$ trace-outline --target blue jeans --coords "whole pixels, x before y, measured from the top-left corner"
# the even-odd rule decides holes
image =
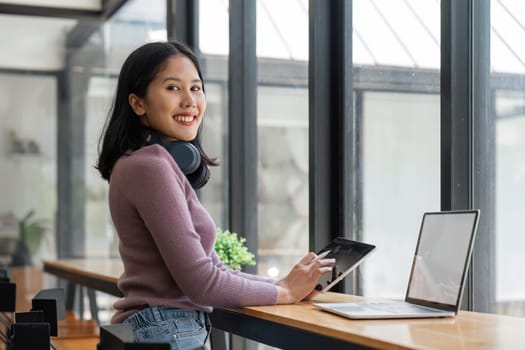
[[[193,311],[174,308],[154,306],[146,308],[128,317],[123,323],[131,324],[133,329],[134,341],[137,343],[170,343],[172,350],[206,349],[204,345],[211,329],[211,325],[207,313],[200,311]]]

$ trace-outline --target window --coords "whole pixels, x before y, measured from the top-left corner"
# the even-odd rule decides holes
[[[440,120],[439,77],[440,43],[440,3],[433,1],[383,1],[353,0],[353,50],[355,115],[360,142],[357,146],[361,160],[362,168],[356,170],[361,193],[360,208],[355,208],[362,231],[357,235],[361,240],[378,245],[377,251],[362,264],[362,282],[358,291],[368,296],[404,298],[423,211],[440,210]]]
[[[309,232],[308,175],[308,1],[257,0],[257,53],[258,75],[257,119],[258,157],[257,171],[258,177],[258,249],[259,263],[257,268],[259,274],[272,277],[284,277],[295,263],[308,252]]]
[[[40,265],[40,260],[55,252],[55,215],[57,207],[56,198],[57,185],[56,180],[57,165],[56,148],[57,122],[57,80],[53,74],[38,74],[0,73],[0,114],[2,118],[0,153],[0,173],[2,179],[0,205],[0,263],[20,265]],[[28,234],[26,240],[29,250],[29,256],[10,249],[8,241],[21,238],[19,222],[25,218],[26,225],[38,225],[43,229],[41,239],[36,231]]]
[[[204,206],[209,212],[219,227],[225,229],[228,222],[225,196],[228,173],[228,139],[229,135],[228,124],[228,67],[229,35],[228,26],[229,14],[227,1],[201,0],[199,8],[199,42],[201,54],[201,62],[205,83],[207,106],[203,130],[203,147],[209,156],[217,158],[219,166],[210,168],[211,178],[207,185],[200,192],[200,199]]]
[[[525,8],[523,2],[508,0],[491,1],[491,87],[493,94],[495,129],[495,186],[496,190],[495,209],[496,260],[492,262],[496,267],[496,308],[493,312],[517,316],[525,317],[525,281],[515,277],[522,274],[521,268],[525,263],[525,256],[522,248],[525,242],[522,232],[522,219],[525,206],[523,199],[525,192],[525,142],[523,136],[525,132],[525,49],[523,45],[525,38],[525,19],[523,15]]]

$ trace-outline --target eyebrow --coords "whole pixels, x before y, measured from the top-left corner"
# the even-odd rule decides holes
[[[163,79],[162,82],[163,83],[167,81],[174,81],[179,82],[183,81],[179,78],[171,77],[167,77]],[[194,79],[190,82],[195,83],[201,83],[201,80],[199,79]]]

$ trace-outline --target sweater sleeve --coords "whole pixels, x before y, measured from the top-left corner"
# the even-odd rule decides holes
[[[236,273],[217,264],[214,251],[210,254],[206,254],[201,241],[201,236],[196,231],[186,196],[195,196],[193,191],[185,191],[184,175],[171,159],[164,157],[142,157],[139,161],[134,163],[132,169],[128,169],[127,183],[125,192],[129,200],[135,207],[151,235],[170,274],[185,295],[198,304],[216,307],[235,307],[251,305],[271,305],[276,303],[277,295],[277,287],[263,280],[250,278],[244,274]]]
[[[239,271],[230,269],[222,260],[221,261],[215,250],[213,250],[212,255],[213,262],[216,267],[222,270],[227,270],[234,274],[238,275],[251,280],[264,282],[273,284],[276,280],[271,278],[265,278],[265,277]]]

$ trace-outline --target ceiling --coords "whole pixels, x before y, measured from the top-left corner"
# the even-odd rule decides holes
[[[58,71],[64,66],[65,44],[68,33],[82,21],[103,21],[117,11],[111,22],[164,22],[166,15],[158,10],[160,3],[144,0],[0,0],[0,69],[43,71]],[[363,14],[354,18],[353,62],[362,65],[379,65],[439,69],[440,41],[439,0],[391,0],[383,2],[379,8],[372,0],[353,0],[354,12]],[[259,56],[308,61],[308,0],[257,0],[257,10],[260,15],[257,25],[258,31],[257,50]],[[521,42],[525,34],[525,2],[514,0],[492,0],[491,5],[491,64],[493,71],[525,74],[525,46]],[[228,0],[200,0],[201,22],[206,25],[200,28],[201,51],[214,54],[228,54]],[[294,21],[290,20],[290,13],[294,13]]]
[[[141,0],[135,1],[129,1],[129,7],[125,0],[24,0],[0,0],[0,41],[2,45],[0,52],[0,69],[38,71],[56,71],[62,69],[64,64],[66,41],[69,33],[81,22],[100,23],[119,9],[119,17],[127,15],[131,18],[140,18],[140,16],[148,15],[148,1]]]
[[[63,0],[6,0],[1,0],[0,4],[23,6],[49,7],[52,8],[75,9],[80,10],[91,10],[98,11],[102,10],[102,0],[75,0],[73,1]]]

